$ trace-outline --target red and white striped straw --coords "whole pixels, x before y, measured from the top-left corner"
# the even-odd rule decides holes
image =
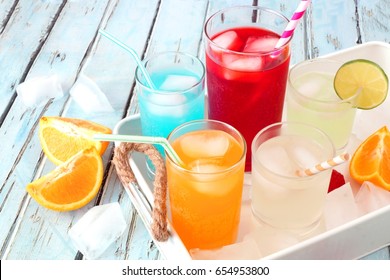
[[[297,175],[301,177],[313,175],[325,170],[330,169],[345,162],[349,160],[349,154],[347,153],[343,153],[331,159],[323,162],[311,168],[309,168],[305,170],[297,171]]]
[[[282,34],[275,47],[275,48],[279,48],[285,44],[290,39],[294,32],[294,31],[300,20],[303,16],[307,8],[310,4],[310,0],[301,0],[300,4],[299,5],[295,11],[286,28]]]

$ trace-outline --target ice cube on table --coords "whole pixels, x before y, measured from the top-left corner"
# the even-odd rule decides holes
[[[327,194],[326,200],[324,208],[323,214],[326,230],[329,230],[338,226],[342,225],[359,217],[359,212],[356,204],[355,199],[350,183],[347,183],[342,186],[338,188]]]
[[[222,48],[231,50],[235,51],[239,51],[242,48],[243,42],[239,37],[235,31],[229,30],[231,31],[224,32],[215,37],[212,41],[217,45]],[[215,52],[214,48],[213,49]]]
[[[75,102],[81,107],[84,112],[89,113],[106,113],[113,112],[114,110],[108,100],[106,96],[95,82],[91,79],[85,75],[81,74],[75,83],[70,90],[70,94]]]
[[[199,80],[197,77],[188,75],[167,75],[165,79],[160,86],[159,89],[165,91],[182,91],[187,90],[196,85]]]
[[[20,84],[16,87],[16,91],[21,100],[24,105],[31,108],[41,106],[48,102],[51,98],[61,98],[63,95],[63,91],[57,75],[54,74],[49,76],[43,76],[31,78]]]
[[[126,222],[123,216],[122,211],[118,202],[106,204],[93,207],[84,214],[69,231],[69,235],[78,250],[88,259],[98,259],[104,252],[117,238],[121,236],[127,227]]]
[[[355,197],[356,204],[361,214],[365,214],[379,209],[385,206],[390,205],[390,192],[386,190],[381,188],[370,182],[364,182],[360,188],[358,192]]]
[[[193,249],[189,252],[194,260],[253,260],[260,259],[262,256],[259,250],[256,242],[251,238],[247,238],[249,239],[219,248],[214,250],[209,250]]]
[[[264,256],[266,256],[284,249],[294,245],[300,242],[300,236],[292,232],[279,229],[269,226],[261,224],[255,227],[251,231],[251,232],[244,236],[244,240],[252,239],[257,243],[257,247]]]
[[[218,133],[212,136],[205,134],[201,134],[193,135],[183,138],[180,143],[181,147],[187,155],[191,157],[198,158],[223,157],[228,150],[230,144],[229,139],[225,136]]]
[[[250,36],[245,43],[245,45],[243,49],[243,52],[267,52],[272,51],[275,47],[279,39],[275,37],[271,36],[264,37]]]

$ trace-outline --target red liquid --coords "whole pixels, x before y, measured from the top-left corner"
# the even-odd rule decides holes
[[[208,118],[219,120],[230,124],[242,133],[247,142],[246,171],[251,171],[251,143],[256,134],[263,128],[273,123],[281,121],[290,57],[290,50],[288,45],[280,50],[272,52],[273,48],[280,36],[268,30],[250,27],[226,30],[214,36],[212,40],[221,46],[225,45],[223,49],[210,45],[210,41],[206,47],[206,63],[209,109]],[[227,32],[234,37],[233,43],[227,43],[218,36]],[[261,41],[260,45],[247,43],[260,38],[266,38],[265,46]],[[234,50],[233,53],[226,49]]]

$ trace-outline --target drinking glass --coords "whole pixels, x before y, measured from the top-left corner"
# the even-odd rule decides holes
[[[325,202],[331,175],[331,170],[329,169],[310,176],[302,176],[301,172],[335,156],[335,149],[332,141],[323,131],[313,126],[301,123],[291,122],[281,122],[269,126],[260,131],[253,140],[252,147],[252,210],[255,216],[261,221],[276,228],[301,231],[303,233],[314,227],[320,220]]]
[[[170,206],[173,226],[188,250],[196,248],[203,249],[211,249],[234,243],[237,237],[241,206],[241,202],[244,174],[246,147],[246,142],[242,135],[233,127],[225,123],[213,120],[198,120],[181,125],[169,135],[168,140],[184,163],[184,167],[178,165],[167,155],[166,161]]]
[[[211,16],[207,21],[204,28],[206,56],[206,68],[208,95],[209,118],[219,120],[230,124],[239,130],[244,136],[247,143],[251,143],[257,132],[269,124],[281,121],[290,59],[290,40],[276,50],[275,46],[289,21],[286,17],[275,11],[261,7],[253,6],[239,6],[225,9],[218,12]],[[251,152],[248,148],[246,159],[246,172],[251,170]]]
[[[181,124],[192,120],[203,119],[205,115],[204,104],[204,86],[205,71],[203,63],[196,57],[186,53],[171,51],[156,54],[144,60],[143,63],[157,89],[150,88],[143,75],[141,70],[137,67],[136,74],[136,81],[140,110],[142,134],[148,136],[158,136],[167,137],[170,132],[176,127]],[[147,165],[150,173],[154,174],[154,168],[149,160]],[[163,156],[164,151],[161,147],[155,146]]]
[[[322,58],[302,62],[292,67],[289,74],[286,98],[286,115],[287,121],[291,121],[304,122],[318,127],[328,134],[334,143],[337,150],[343,150],[348,143],[352,130],[357,109],[356,104],[358,93],[347,99],[343,100],[339,98],[334,89],[333,84],[334,77],[343,62]]]

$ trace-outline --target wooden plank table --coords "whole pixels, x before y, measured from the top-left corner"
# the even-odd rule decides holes
[[[124,117],[138,112],[137,96],[134,90],[134,75],[136,64],[128,54],[97,33],[99,28],[103,28],[135,49],[141,58],[156,52],[167,50],[179,50],[196,55],[204,60],[204,50],[202,38],[203,25],[208,16],[221,8],[234,5],[257,3],[280,11],[287,16],[292,15],[299,1],[283,0],[278,1],[194,0],[190,1],[176,0],[44,0],[40,1],[18,0],[1,0],[0,5],[0,151],[1,158],[0,181],[0,259],[80,259],[84,257],[71,245],[67,230],[89,209],[95,205],[111,202],[119,202],[128,223],[127,231],[103,254],[102,259],[159,259],[160,255],[119,181],[111,161],[113,154],[113,145],[109,146],[104,156],[105,169],[104,180],[99,194],[95,200],[79,210],[63,213],[51,211],[40,206],[26,193],[25,188],[28,183],[53,169],[54,165],[46,159],[41,149],[37,132],[39,119],[42,115],[75,117],[94,121],[113,128],[116,123]],[[295,33],[292,45],[292,64],[369,41],[390,42],[390,6],[387,0],[365,0],[357,1],[333,0],[327,1],[313,0],[310,8]],[[64,97],[33,108],[26,107],[18,96],[15,89],[17,85],[31,78],[55,74],[59,77],[64,93]],[[82,73],[91,78],[107,96],[115,112],[86,114],[69,95],[69,90]],[[385,248],[365,257],[369,259],[389,259],[389,248]]]

